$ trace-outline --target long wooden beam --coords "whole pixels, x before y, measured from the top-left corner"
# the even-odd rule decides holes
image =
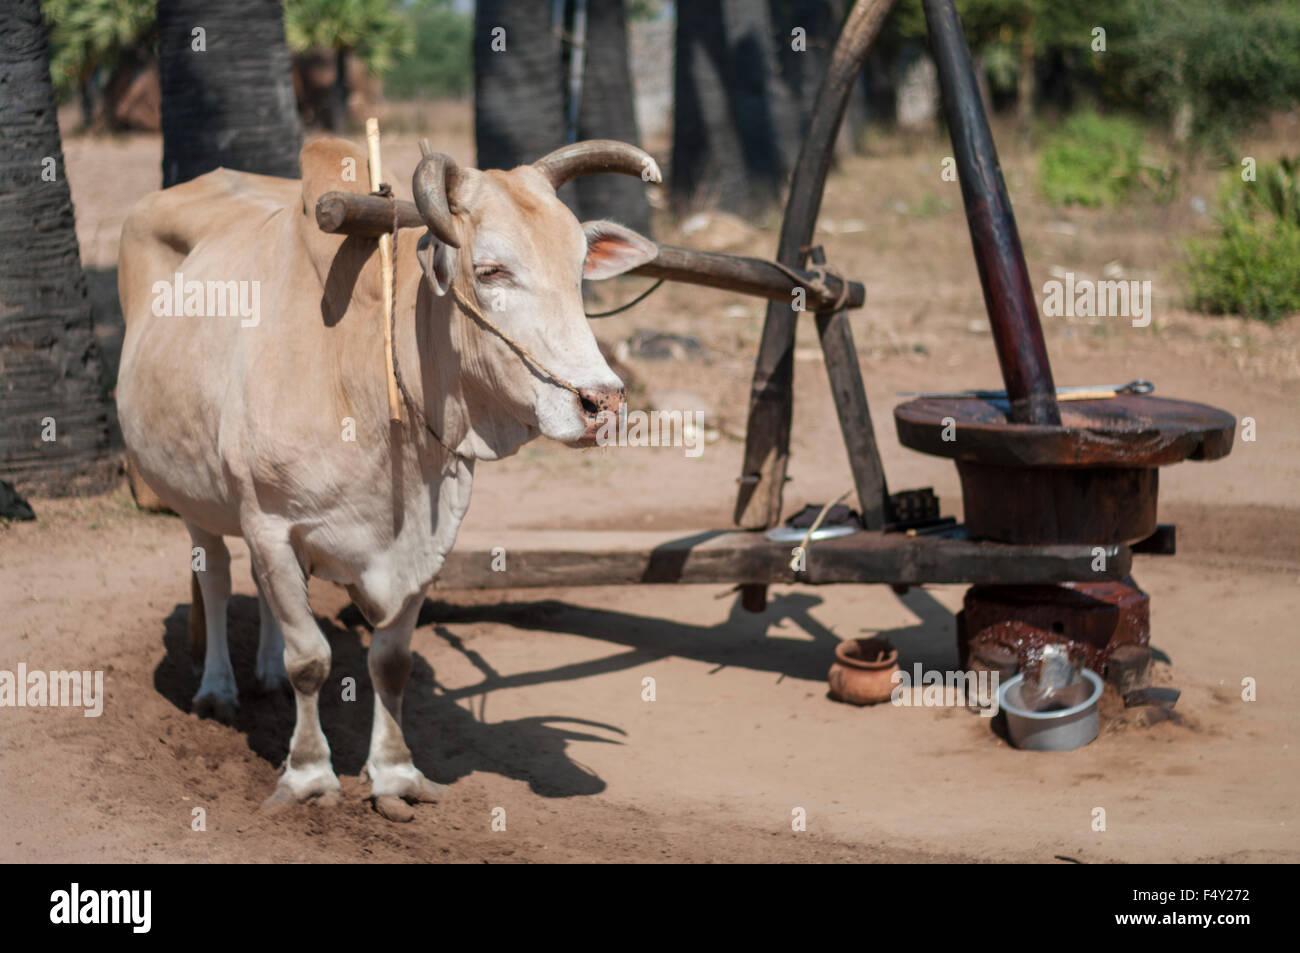
[[[999,584],[1036,584],[1123,579],[1131,569],[1131,550],[1125,546],[1105,546],[1105,569],[1097,572],[1094,546],[1021,546],[969,541],[958,528],[949,535],[908,536],[901,533],[862,532],[849,536],[812,542],[806,555],[806,572],[794,572],[790,567],[794,543],[773,543],[760,534],[731,530],[708,530],[689,534],[639,531],[524,531],[462,534],[440,573],[437,586],[448,589],[493,589],[658,584],[764,585],[773,583],[852,584],[873,583],[915,585],[933,583]]]
[[[834,274],[820,276],[804,269],[792,269],[795,278],[772,262],[757,258],[716,253],[668,245],[658,245],[659,253],[653,261],[632,270],[630,274],[682,282],[738,292],[783,303],[788,311],[797,289],[803,288],[806,310],[815,311],[831,307],[844,291],[844,282]],[[381,196],[334,191],[320,196],[315,210],[318,225],[324,232],[372,237],[389,233],[393,227],[394,203]],[[414,203],[398,199],[395,204],[399,228],[424,226]],[[865,302],[865,287],[860,283],[850,281],[842,308],[859,309]]]
[[[655,260],[632,270],[630,274],[660,278],[744,293],[782,303],[788,308],[793,299],[796,288],[804,288],[807,311],[814,311],[833,305],[844,288],[839,277],[828,274],[824,276],[824,292],[816,287],[817,276],[802,269],[791,269],[799,278],[798,283],[771,262],[762,259],[702,251],[667,245],[659,245],[659,254]],[[861,283],[850,281],[843,309],[859,309],[865,302],[865,288]]]

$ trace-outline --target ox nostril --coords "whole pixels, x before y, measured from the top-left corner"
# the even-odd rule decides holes
[[[579,388],[578,397],[582,410],[587,416],[594,417],[605,411],[615,412],[624,400],[624,389],[620,388]]]

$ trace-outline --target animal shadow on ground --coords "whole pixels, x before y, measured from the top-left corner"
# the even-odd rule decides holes
[[[567,754],[568,742],[578,740],[619,743],[606,735],[624,735],[617,727],[583,719],[560,716],[536,716],[486,724],[446,693],[435,690],[434,671],[419,653],[415,653],[403,705],[405,737],[417,767],[433,780],[447,785],[477,770],[528,782],[533,792],[546,798],[596,794],[605,789],[605,781]],[[331,746],[334,769],[342,775],[359,775],[367,757],[374,702],[359,614],[354,609],[341,613],[343,620],[316,617],[332,648],[331,673],[320,695],[321,723]],[[240,689],[240,707],[232,727],[246,736],[251,750],[277,768],[284,762],[295,719],[295,706],[290,692],[260,696],[254,690],[259,605],[253,596],[235,595],[230,599],[228,633],[232,662]],[[188,604],[178,604],[166,620],[163,640],[166,653],[154,672],[155,689],[181,711],[188,712],[199,682],[188,648]]]
[[[434,626],[434,632],[463,654],[485,675],[482,683],[447,692],[453,698],[469,697],[498,689],[569,680],[631,668],[668,656],[692,659],[722,668],[739,667],[823,683],[834,657],[834,647],[841,639],[855,637],[859,631],[837,633],[820,622],[810,613],[823,599],[803,590],[772,596],[764,613],[749,613],[736,597],[726,620],[718,625],[695,625],[658,617],[575,605],[554,600],[468,605],[426,600],[418,624]],[[528,631],[567,633],[627,646],[630,651],[586,662],[506,676],[498,675],[478,652],[469,650],[446,626],[472,623],[491,623]],[[926,668],[954,668],[957,663],[954,616],[925,590],[914,587],[899,600],[919,618],[916,624],[886,630],[862,629],[894,640],[900,651],[900,664],[920,663]]]
[[[404,701],[404,731],[416,765],[431,779],[448,784],[478,770],[528,782],[534,793],[548,797],[591,795],[605,790],[605,781],[566,752],[570,740],[621,744],[619,727],[579,717],[548,715],[487,722],[487,697],[496,690],[570,681],[634,668],[669,655],[713,664],[712,674],[731,666],[824,684],[837,642],[858,632],[835,633],[810,613],[823,599],[807,592],[795,591],[774,596],[763,613],[747,613],[736,597],[726,620],[716,625],[697,625],[658,617],[547,600],[468,605],[427,599],[418,620],[484,675],[478,683],[457,689],[440,686],[429,663],[416,651]],[[347,606],[334,618],[316,617],[333,650],[331,672],[320,698],[321,721],[332,749],[334,767],[340,774],[358,775],[366,759],[374,703],[363,636],[368,627],[355,606]],[[233,727],[247,736],[250,749],[276,767],[284,761],[295,719],[291,694],[259,695],[252,692],[258,628],[257,599],[235,594],[229,606],[229,638],[232,661],[241,690],[240,705]],[[466,642],[453,628],[474,623],[488,623],[536,633],[565,633],[624,646],[626,650],[586,661],[505,676],[490,663],[491,639]],[[899,644],[901,664],[941,668],[956,666],[953,616],[924,590],[915,588],[899,599],[920,618],[917,624],[879,632]],[[163,638],[166,654],[155,671],[155,689],[180,710],[188,713],[199,679],[188,649],[188,604],[178,604],[167,618]]]

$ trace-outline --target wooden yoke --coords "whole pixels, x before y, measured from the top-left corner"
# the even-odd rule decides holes
[[[772,262],[756,258],[709,252],[661,244],[656,259],[628,272],[633,275],[684,282],[762,297],[789,305],[796,289],[803,289],[808,309],[815,311],[831,308],[843,294],[842,309],[861,308],[865,301],[865,287],[859,282],[846,281],[833,273],[821,274],[800,269],[790,269],[794,276]],[[325,232],[381,238],[391,233],[395,203],[399,228],[426,227],[413,202],[376,196],[334,191],[319,197],[315,212],[318,225]]]

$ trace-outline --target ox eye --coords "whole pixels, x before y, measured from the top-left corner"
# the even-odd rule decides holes
[[[484,264],[474,266],[474,272],[476,279],[483,280],[491,280],[501,278],[506,276],[507,272],[505,268],[496,264]]]

